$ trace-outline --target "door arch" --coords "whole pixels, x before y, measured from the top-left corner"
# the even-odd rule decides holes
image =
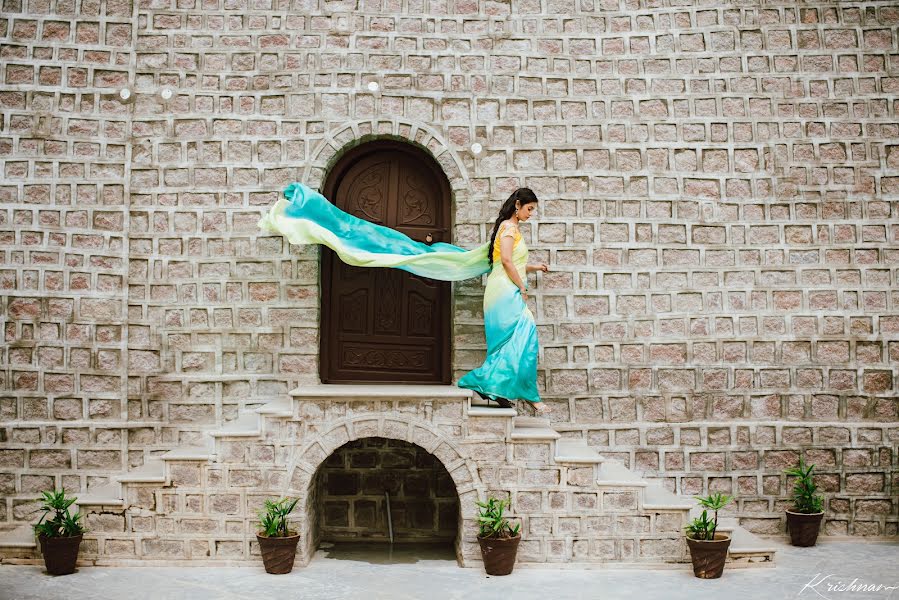
[[[346,265],[330,249],[323,247],[321,275],[322,300],[320,376],[323,383],[415,383],[450,384],[450,343],[451,285],[392,268],[365,268]],[[360,218],[401,231],[413,239],[424,242],[451,241],[451,197],[449,181],[431,155],[410,144],[391,140],[365,142],[350,150],[340,158],[326,179],[322,194],[343,210]]]

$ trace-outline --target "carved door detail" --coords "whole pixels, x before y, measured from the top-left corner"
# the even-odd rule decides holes
[[[321,379],[327,383],[450,383],[450,283],[419,277],[398,269],[353,267],[345,264],[330,250],[323,247],[322,274],[322,330]],[[391,141],[366,143],[348,152],[331,172],[323,191],[338,207],[360,218],[396,229],[419,241],[448,241],[450,210],[449,184],[438,165],[427,155],[410,145]]]

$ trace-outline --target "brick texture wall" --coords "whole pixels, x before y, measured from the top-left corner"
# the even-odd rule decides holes
[[[531,282],[541,342],[540,385],[561,431],[586,434],[593,445],[659,477],[683,495],[722,489],[739,495],[735,509],[756,532],[779,532],[790,485],[781,472],[801,455],[818,464],[832,534],[896,535],[899,413],[897,405],[899,234],[898,9],[893,2],[712,2],[685,0],[357,1],[189,0],[3,0],[0,21],[0,304],[4,341],[0,362],[0,522],[28,520],[35,491],[53,484],[81,490],[164,449],[196,440],[199,431],[296,385],[318,381],[318,249],[289,247],[280,237],[260,236],[255,221],[291,180],[319,183],[337,156],[365,136],[403,137],[432,151],[454,185],[455,242],[468,247],[485,240],[498,204],[517,186],[528,185],[543,199],[538,220],[523,229],[534,259],[554,267]],[[454,371],[458,377],[483,357],[480,281],[455,285]],[[123,103],[116,93],[127,84],[135,93]]]
[[[366,540],[383,541],[390,540],[385,492],[389,493],[390,511],[395,541],[453,541],[457,533],[460,507],[454,483],[444,467],[435,457],[418,446],[403,441],[380,438],[366,438],[349,443],[337,450],[323,463],[316,480],[321,540],[326,541]]]

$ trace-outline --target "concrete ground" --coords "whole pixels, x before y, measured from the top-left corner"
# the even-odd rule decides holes
[[[899,600],[899,540],[894,542],[824,541],[809,549],[779,545],[776,568],[727,569],[719,580],[699,580],[688,569],[650,570],[598,568],[588,569],[537,567],[519,568],[509,577],[489,577],[480,569],[461,569],[443,554],[394,551],[392,556],[343,548],[322,549],[309,566],[285,575],[267,575],[260,566],[227,568],[217,567],[83,567],[70,576],[50,577],[41,567],[0,565],[0,599],[54,599],[91,600],[293,598],[307,600],[381,599],[388,600],[510,600],[617,599],[714,600],[843,599]],[[893,586],[875,592],[828,588],[828,584],[853,584]]]

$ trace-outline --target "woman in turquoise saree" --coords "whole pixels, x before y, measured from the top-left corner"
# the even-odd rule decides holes
[[[484,311],[487,355],[483,364],[461,378],[457,384],[505,407],[513,406],[509,400],[523,400],[537,412],[545,412],[537,388],[538,337],[534,317],[527,305],[527,273],[539,270],[548,271],[547,265],[527,265],[528,251],[517,225],[529,219],[537,208],[537,197],[529,188],[518,188],[504,203],[494,225],[490,242],[470,250],[442,242],[427,244],[413,240],[399,231],[360,219],[343,211],[303,183],[293,183],[285,189],[284,194],[258,223],[263,230],[283,235],[292,244],[322,244],[333,250],[343,262],[353,266],[398,268],[417,275],[443,281],[459,281],[489,273],[484,298]]]

